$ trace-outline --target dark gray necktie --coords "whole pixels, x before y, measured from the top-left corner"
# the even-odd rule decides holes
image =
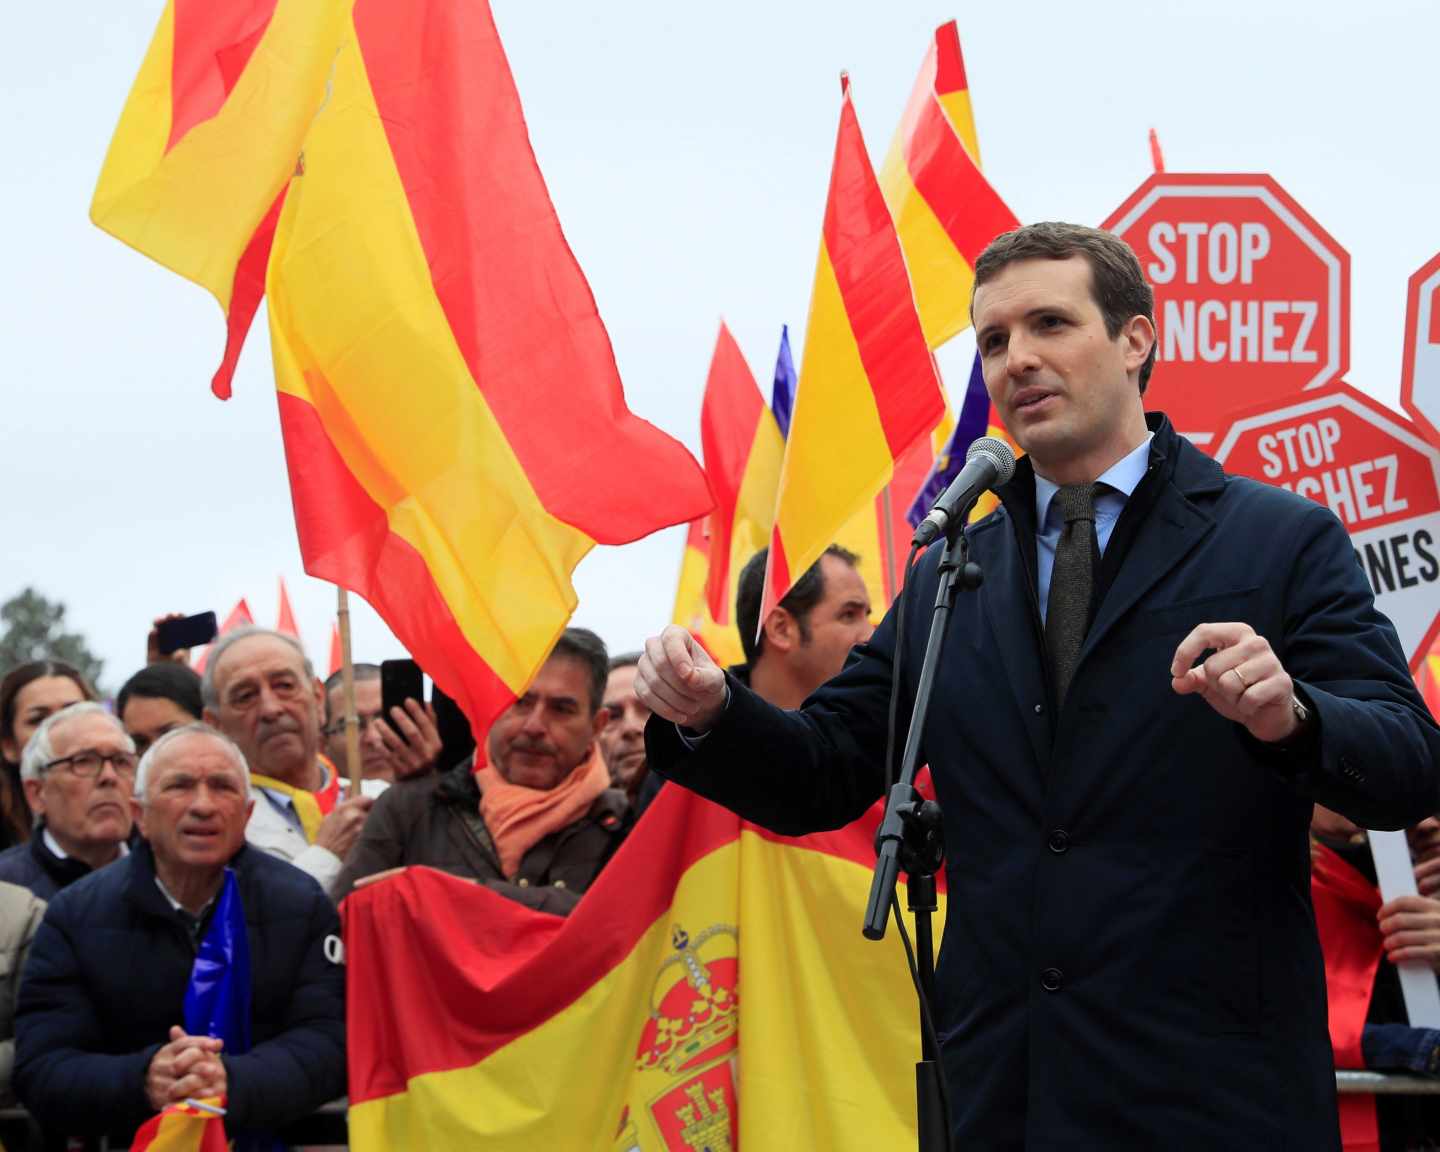
[[[1060,487],[1052,499],[1065,522],[1056,548],[1049,589],[1045,633],[1058,702],[1064,702],[1088,626],[1098,547],[1095,526],[1094,499],[1098,485],[1078,484]]]

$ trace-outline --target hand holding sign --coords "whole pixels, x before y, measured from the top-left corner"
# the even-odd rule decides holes
[[[1178,646],[1171,664],[1172,688],[1179,694],[1198,694],[1219,714],[1244,726],[1256,739],[1268,743],[1285,741],[1297,733],[1298,723],[1293,707],[1293,683],[1266,639],[1243,622],[1199,624]],[[1202,662],[1196,663],[1206,650],[1214,652]]]

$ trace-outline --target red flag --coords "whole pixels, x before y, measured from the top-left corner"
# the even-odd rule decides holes
[[[329,665],[327,677],[332,676],[341,670],[343,659],[340,631],[337,622],[332,622],[332,626],[329,653]]]
[[[1330,1033],[1337,1067],[1359,1069],[1364,1067],[1360,1041],[1383,946],[1375,914],[1382,904],[1377,888],[1332,850],[1312,840],[1312,900],[1325,969]],[[1346,1152],[1378,1152],[1378,1130],[1373,1096],[1343,1095],[1339,1098],[1342,1141]]]
[[[1148,137],[1154,172],[1162,173],[1166,170],[1157,131],[1152,127],[1149,131]]]
[[[276,630],[300,640],[300,634],[285,582],[282,575],[279,579],[279,606],[277,616]]]

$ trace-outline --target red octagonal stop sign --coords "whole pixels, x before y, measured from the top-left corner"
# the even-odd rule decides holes
[[[1440,254],[1437,254],[1409,279],[1401,394],[1401,403],[1433,444],[1440,445]]]
[[[1131,244],[1156,292],[1157,362],[1146,396],[1147,407],[1168,412],[1176,429],[1208,445],[1220,419],[1241,407],[1281,400],[1339,378],[1348,367],[1349,255],[1267,175],[1157,173],[1149,178],[1103,225]]]
[[[1216,440],[1214,456],[1228,471],[1284,487],[1330,507],[1349,529],[1356,556],[1370,581],[1378,606],[1394,623],[1412,669],[1417,669],[1440,629],[1440,450],[1424,441],[1414,424],[1343,382],[1230,417]]]

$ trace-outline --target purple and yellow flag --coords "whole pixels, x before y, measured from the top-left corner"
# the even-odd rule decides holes
[[[172,0],[119,129],[96,196],[96,220],[222,297],[257,223],[284,191],[265,276],[280,412],[300,547],[307,572],[364,595],[432,678],[467,713],[478,735],[524,689],[569,619],[576,602],[570,573],[595,543],[620,544],[703,515],[712,504],[702,471],[684,447],[628,411],[608,336],[583,275],[565,240],[530,145],[517,92],[488,5],[474,0],[376,0],[189,3]],[[171,129],[164,93],[180,90],[177,47],[190,8],[229,30],[194,50],[221,69],[219,111],[164,150]],[[268,21],[230,88],[235,62],[214,50],[252,26],[236,14],[269,11]],[[217,164],[214,185],[200,167]]]
[[[354,1150],[486,1148],[488,1152],[533,1152],[538,1148],[662,1152],[725,1149],[846,1152],[914,1145],[914,1064],[920,1048],[914,994],[897,932],[870,944],[858,932],[868,891],[879,807],[845,830],[796,839],[772,835],[679,787],[667,787],[568,919],[539,914],[464,880],[419,867],[356,890],[344,903],[348,996],[350,1139]]]

